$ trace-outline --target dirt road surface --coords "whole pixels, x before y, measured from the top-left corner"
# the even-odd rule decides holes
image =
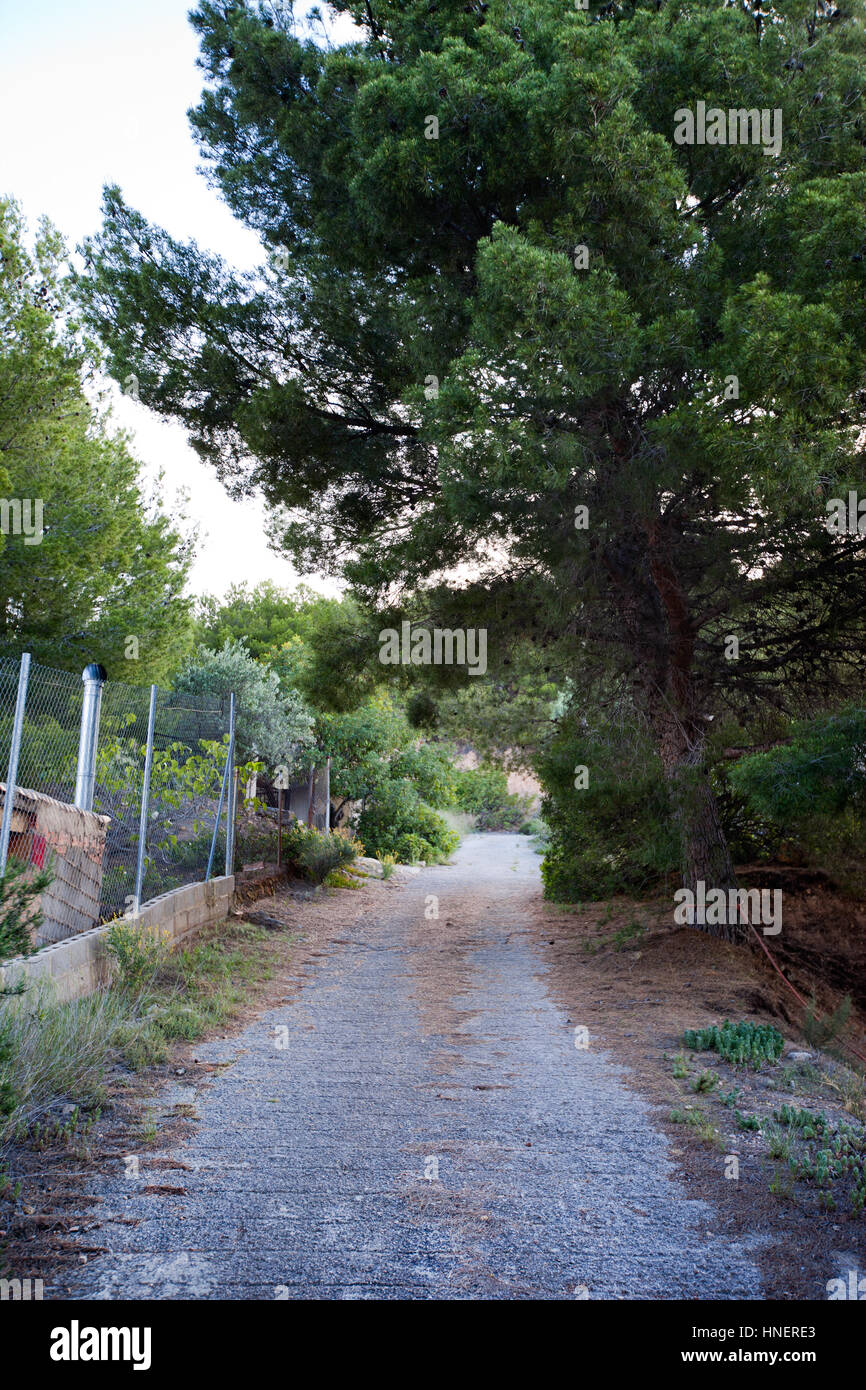
[[[712,1212],[677,1183],[667,1141],[615,1062],[553,1001],[544,956],[526,923],[540,892],[538,856],[525,836],[475,835],[465,840],[451,865],[427,868],[399,887],[305,958],[282,1004],[259,1014],[238,1036],[197,1045],[198,1058],[228,1064],[203,1088],[177,1086],[177,1104],[193,1106],[197,1124],[186,1142],[155,1157],[166,1173],[117,1162],[90,1187],[103,1198],[100,1242],[107,1250],[45,1292],[54,1297],[240,1299],[701,1299],[763,1296],[753,1252],[731,1237],[707,1234]]]

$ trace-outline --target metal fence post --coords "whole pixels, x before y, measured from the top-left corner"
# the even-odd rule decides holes
[[[330,833],[331,828],[330,817],[330,780],[331,756],[328,756],[326,762],[325,806],[325,829],[326,833]]]
[[[231,838],[230,857],[227,858],[227,866],[229,870],[229,876],[234,874],[234,865],[236,838],[236,832],[239,786],[239,769],[235,767],[233,773],[230,810],[231,818],[231,824],[230,828]]]
[[[133,912],[139,912],[143,887],[144,867],[149,806],[149,797],[153,752],[156,707],[158,688],[154,683],[150,691],[150,696],[145,764],[143,776],[136,875],[133,906]]]
[[[83,670],[82,677],[84,688],[74,805],[80,809],[91,811],[93,804],[98,737],[102,692],[107,673],[101,665],[92,662]]]
[[[316,765],[312,764],[310,772],[309,787],[309,798],[307,820],[307,826],[311,827],[313,823],[314,797],[316,772]]]
[[[230,739],[229,744],[231,764],[233,772],[229,804],[227,808],[225,869],[226,876],[231,876],[233,872],[236,812],[237,800],[237,771],[234,767],[236,706],[234,692],[230,696]]]
[[[17,771],[22,735],[31,659],[31,653],[23,653],[20,662],[18,686],[6,782],[2,820],[0,827],[0,876],[5,875],[8,849],[17,780]]]

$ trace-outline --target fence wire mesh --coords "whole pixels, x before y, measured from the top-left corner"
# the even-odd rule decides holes
[[[82,676],[32,663],[30,667],[24,727],[18,764],[17,784],[67,803],[74,802],[79,739],[83,701]],[[5,778],[9,757],[19,676],[20,662],[14,658],[1,658],[0,663],[0,775]]]
[[[157,695],[141,902],[206,876],[226,759],[229,730],[228,700],[215,696],[180,696],[159,690]],[[103,689],[93,811],[111,817],[107,835],[103,889],[103,916],[128,910],[134,899],[142,791],[147,742],[150,689],[110,682]],[[213,873],[224,872],[226,810],[225,805],[216,841]]]
[[[74,807],[84,695],[82,676],[31,663],[19,754],[9,847],[10,855],[37,868],[51,866],[58,893],[65,893],[69,902],[42,901],[43,912],[51,911],[39,933],[39,943],[59,939],[129,910],[134,900],[151,689],[108,680],[102,690],[91,815]],[[213,874],[224,873],[228,794],[214,840],[214,831],[229,744],[229,696],[181,695],[157,691],[141,902],[205,876],[213,847]],[[16,658],[0,658],[0,778],[5,779],[12,740],[20,664]]]

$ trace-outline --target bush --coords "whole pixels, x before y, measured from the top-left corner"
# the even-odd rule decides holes
[[[504,770],[491,764],[483,764],[477,768],[458,770],[456,780],[456,803],[461,810],[476,815],[476,829],[494,831],[516,830],[526,823],[532,801],[531,797],[508,793],[507,775]]]
[[[866,887],[866,708],[849,707],[834,714],[793,724],[789,742],[765,752],[744,756],[729,770],[728,779],[734,791],[744,798],[752,809],[775,827],[777,836],[814,866],[825,869],[844,887],[863,894]]]
[[[542,813],[549,833],[542,868],[545,897],[557,901],[598,901],[621,892],[640,896],[656,888],[666,877],[680,871],[680,842],[661,765],[649,746],[635,734],[628,742],[614,730],[577,728],[573,720],[565,723],[537,765],[537,771],[544,790]],[[590,769],[589,785],[582,790],[575,787],[575,767],[584,765]]]
[[[16,956],[29,954],[33,949],[32,934],[42,921],[42,913],[34,909],[34,900],[52,883],[52,874],[48,871],[33,872],[26,864],[9,857],[5,874],[0,880],[0,962]]]
[[[271,769],[284,765],[293,766],[301,750],[313,744],[313,715],[295,689],[282,687],[277,673],[253,659],[244,644],[227,639],[222,649],[216,652],[201,645],[175,678],[175,689],[178,693],[223,695],[231,690],[235,693],[238,709],[236,734],[238,755],[244,761],[259,758]]]
[[[136,923],[118,919],[110,923],[105,938],[106,949],[117,965],[121,985],[133,991],[139,991],[150,983],[165,964],[170,952],[168,931],[160,932]]]
[[[367,802],[358,820],[358,830],[370,853],[380,858],[390,854],[401,862],[412,863],[422,860],[429,863],[440,862],[451,854],[459,843],[459,837],[433,809],[422,802],[412,783],[407,778],[384,783],[374,797]]]
[[[284,846],[287,862],[293,865],[308,879],[320,885],[332,871],[353,862],[359,852],[359,846],[355,842],[337,833],[327,834],[295,822],[285,837]]]

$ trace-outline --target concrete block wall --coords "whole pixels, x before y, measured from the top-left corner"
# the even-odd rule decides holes
[[[0,988],[10,988],[23,978],[28,987],[50,981],[54,998],[60,1003],[86,996],[111,979],[112,963],[103,942],[111,924],[105,924],[44,947],[27,957],[17,957],[0,966]],[[166,934],[172,948],[187,942],[203,927],[227,918],[233,899],[234,876],[222,876],[205,883],[191,884],[161,895],[143,906],[140,912],[123,920]]]

